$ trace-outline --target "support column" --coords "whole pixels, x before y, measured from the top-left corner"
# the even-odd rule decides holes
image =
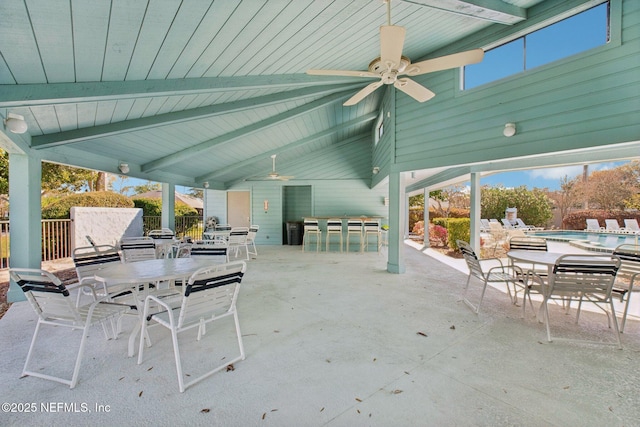
[[[423,214],[424,230],[424,236],[423,249],[426,249],[430,247],[429,230],[429,198],[430,192],[426,187],[424,190],[424,210]]]
[[[400,172],[391,172],[389,176],[389,229],[388,258],[387,271],[391,273],[396,273],[400,274],[405,272],[405,267],[403,254],[404,246],[404,237],[406,226],[406,197],[404,189],[402,185],[402,177]]]
[[[470,205],[470,244],[478,255],[481,254],[480,237],[481,196],[480,173],[471,173],[470,180]]]
[[[10,153],[9,170],[10,213],[9,217],[10,229],[10,266],[14,268],[41,268],[42,255],[41,194],[41,160],[37,157],[20,154]],[[26,299],[21,289],[12,280],[7,296],[9,302],[22,301]]]
[[[162,183],[162,202],[161,225],[164,228],[168,228],[175,231],[175,185],[170,183]]]

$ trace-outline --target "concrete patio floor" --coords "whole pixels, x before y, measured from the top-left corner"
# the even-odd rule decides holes
[[[259,246],[259,257],[249,262],[238,305],[247,359],[235,364],[234,370],[220,372],[179,394],[170,337],[166,330],[150,329],[153,346],[146,350],[143,365],[126,356],[127,337],[135,318],[125,318],[119,340],[106,341],[100,328],[93,328],[86,350],[78,386],[72,390],[62,384],[31,377],[19,378],[37,319],[27,302],[15,303],[0,322],[2,401],[15,404],[13,410],[33,402],[34,413],[0,412],[0,425],[91,425],[318,426],[638,426],[640,413],[640,321],[629,320],[623,337],[624,351],[614,347],[561,341],[547,342],[543,323],[537,323],[531,311],[522,320],[520,307],[513,306],[504,292],[489,288],[479,316],[460,301],[467,274],[406,245],[407,274],[397,275],[386,273],[386,256],[377,254],[302,253],[299,246]],[[206,360],[234,357],[232,324],[213,325],[200,343],[185,335],[181,341],[185,372],[196,374]],[[613,341],[604,314],[584,312],[578,325],[558,307],[551,307],[552,331],[558,336]],[[68,371],[80,333],[50,328],[40,348],[39,359],[66,360],[59,368]]]

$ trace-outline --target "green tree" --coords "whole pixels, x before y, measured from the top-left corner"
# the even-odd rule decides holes
[[[149,181],[147,181],[144,183],[133,187],[134,195],[136,194],[140,194],[152,191],[162,190],[162,186],[160,183]]]
[[[494,187],[483,186],[481,190],[481,218],[504,218],[506,207],[516,207],[518,217],[528,224],[538,226],[546,226],[548,221],[553,217],[550,201],[543,190],[537,189],[529,190],[524,186],[514,188]]]
[[[42,162],[42,189],[49,192],[70,193],[75,193],[85,189],[91,191],[95,191],[101,174],[97,171],[79,168],[48,162]]]
[[[9,184],[8,179],[9,159],[9,155],[5,150],[0,149],[0,194],[8,194],[8,188]]]

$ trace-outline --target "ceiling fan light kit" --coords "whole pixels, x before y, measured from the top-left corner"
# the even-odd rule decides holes
[[[393,84],[395,88],[405,93],[419,102],[424,102],[434,97],[435,93],[418,83],[401,75],[414,76],[455,68],[479,62],[483,59],[484,52],[481,48],[427,60],[412,64],[410,59],[402,54],[406,31],[404,27],[391,25],[390,8],[390,0],[385,0],[387,7],[387,25],[380,26],[380,57],[371,61],[367,71],[333,70],[313,69],[307,70],[307,74],[314,75],[324,75],[375,78],[381,79],[367,85],[344,103],[345,106],[355,105],[384,84],[389,85]]]

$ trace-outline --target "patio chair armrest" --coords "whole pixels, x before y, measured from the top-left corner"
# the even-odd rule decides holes
[[[493,262],[497,262],[500,264],[499,268],[504,268],[504,265],[501,259],[499,258],[487,258],[483,259],[478,259],[479,263],[481,264],[484,262],[492,261]],[[492,269],[495,268],[497,267],[493,267]]]

